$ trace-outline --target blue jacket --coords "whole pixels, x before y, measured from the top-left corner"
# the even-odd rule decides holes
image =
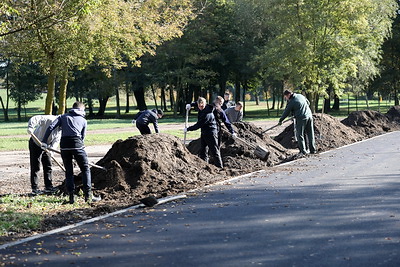
[[[188,131],[194,131],[198,129],[201,129],[201,134],[212,134],[217,133],[217,125],[213,112],[214,109],[212,105],[207,104],[203,110],[199,110],[198,115],[198,119],[197,123],[187,128]]]
[[[150,122],[153,123],[154,127],[156,133],[159,133],[158,122],[158,117],[156,109],[152,109],[154,110],[147,110],[141,111],[137,114],[135,115],[134,119],[136,120],[136,124],[147,125],[149,125]]]
[[[87,126],[87,122],[85,118],[85,112],[78,109],[71,109],[69,112],[58,117],[53,122],[47,129],[42,142],[44,142],[55,128],[60,127],[62,132],[61,136],[60,149],[80,149],[84,148],[84,140],[86,133]]]
[[[222,108],[215,107],[213,113],[216,120],[218,132],[220,132],[222,123],[224,123],[227,128],[232,135],[234,132],[232,125],[227,116],[225,112]]]

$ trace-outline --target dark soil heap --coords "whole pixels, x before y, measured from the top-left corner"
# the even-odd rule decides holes
[[[92,168],[92,180],[95,189],[100,191],[102,196],[107,200],[111,200],[114,198],[124,197],[127,203],[134,202],[144,197],[151,195],[158,197],[166,196],[191,189],[200,187],[215,182],[224,178],[224,176],[219,169],[200,160],[197,156],[193,155],[186,149],[178,138],[167,134],[153,134],[136,136],[115,142],[104,158],[100,160],[97,164],[108,169],[105,173],[105,171]]]
[[[313,115],[314,125],[315,139],[318,152],[322,152],[325,151],[362,140],[363,136],[361,135],[351,128],[344,125],[337,119],[327,114],[317,113]],[[298,147],[294,139],[293,123],[285,128],[282,133],[275,137],[275,141],[279,142],[283,147],[293,149]]]
[[[224,128],[221,141],[221,155],[225,169],[233,174],[245,173],[262,169],[266,167],[275,165],[291,159],[293,154],[272,139],[266,134],[264,134],[262,129],[249,122],[240,122],[236,123],[233,123],[233,127],[239,138],[234,139],[229,132]],[[268,150],[270,155],[263,161],[254,154],[254,146],[258,146],[257,145]],[[188,148],[190,152],[196,155],[199,153],[201,141],[198,139],[189,143]],[[209,162],[213,162],[211,158]]]
[[[391,131],[399,130],[400,128],[399,124],[388,118],[395,118],[396,110],[395,106],[387,113],[391,114],[388,116],[383,114],[376,111],[369,110],[363,111],[357,111],[350,113],[348,117],[341,122],[350,127],[362,135],[366,137],[371,137],[385,133]]]
[[[387,118],[391,121],[398,123],[400,123],[400,106],[394,106],[390,108],[386,114],[385,114]]]

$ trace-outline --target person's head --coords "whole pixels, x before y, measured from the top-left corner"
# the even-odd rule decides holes
[[[225,101],[229,101],[230,99],[230,93],[228,92],[227,91],[224,95],[224,99]]]
[[[206,99],[202,97],[199,97],[197,101],[198,106],[199,110],[203,110],[205,107],[207,103]]]
[[[290,99],[293,94],[293,92],[289,90],[285,90],[283,94],[285,99],[288,100]]]
[[[77,101],[73,104],[72,108],[75,109],[77,109],[81,111],[84,111],[85,109],[85,105],[81,102]]]
[[[243,105],[240,101],[238,101],[235,106],[235,110],[238,111],[240,111],[242,109]]]
[[[224,100],[221,96],[217,96],[215,100],[214,99],[214,104],[217,106],[221,107],[223,105],[224,101]]]
[[[160,120],[163,116],[163,111],[161,109],[157,109],[157,115]]]

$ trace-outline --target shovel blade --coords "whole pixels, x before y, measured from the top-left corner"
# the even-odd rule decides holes
[[[270,152],[266,149],[260,146],[257,146],[254,152],[255,155],[261,159],[265,160],[268,156]]]

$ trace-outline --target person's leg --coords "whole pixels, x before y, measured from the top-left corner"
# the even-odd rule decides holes
[[[41,148],[34,142],[32,138],[30,138],[29,142],[30,162],[30,172],[31,188],[33,192],[38,190],[38,173],[40,169],[40,158],[43,152]]]
[[[308,143],[309,149],[311,154],[313,154],[317,152],[315,141],[314,128],[313,122],[313,118],[309,118],[311,119],[308,119],[306,125],[305,130],[307,134],[308,139]]]
[[[220,150],[218,144],[218,133],[214,133],[212,134],[206,135],[206,137],[205,139],[210,150],[211,154],[213,157],[215,162],[215,166],[220,167],[218,168],[223,168],[223,165],[221,157]]]
[[[208,163],[208,149],[205,135],[203,134],[202,133],[200,138],[201,144],[199,153],[199,157]]]
[[[296,126],[295,124],[296,129],[296,133],[298,144],[299,149],[301,154],[307,154],[306,148],[305,145],[304,132],[305,128],[306,120],[304,120],[296,119]]]
[[[52,166],[50,154],[49,156],[48,153],[44,152],[43,151],[41,161],[42,163],[44,175],[44,180],[45,188],[47,189],[51,189],[53,188],[52,179]]]
[[[151,134],[151,131],[149,127],[148,126],[148,125],[137,123],[136,122],[136,126],[139,130],[142,135],[149,134]]]
[[[80,169],[82,174],[82,178],[83,190],[85,194],[86,195],[91,189],[91,176],[89,164],[87,154],[85,150],[84,149],[80,149],[78,150],[74,150],[74,157]]]
[[[66,183],[68,193],[73,194],[75,189],[74,179],[73,174],[73,161],[72,163],[73,157],[72,150],[61,150],[61,155],[66,172],[65,171]]]

